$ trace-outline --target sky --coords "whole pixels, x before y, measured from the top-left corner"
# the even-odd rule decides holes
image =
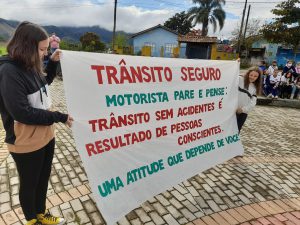
[[[97,25],[112,31],[113,27],[114,0],[0,0],[0,18],[22,21],[26,20],[37,23],[41,25],[52,25],[59,26],[63,25],[70,26],[90,26]],[[190,7],[197,6],[190,0],[118,0],[117,15],[117,23],[116,30],[131,33],[135,33],[159,24],[162,24],[176,13],[183,11],[187,11]],[[244,0],[227,0],[224,9],[226,13],[226,19],[225,24],[222,30],[215,33],[209,27],[209,35],[223,39],[232,37],[231,32],[236,28],[241,20],[244,6]],[[263,23],[271,20],[274,16],[270,11],[283,0],[248,0],[248,5],[251,4],[250,19],[259,19]],[[195,28],[200,28],[200,24],[199,26]]]

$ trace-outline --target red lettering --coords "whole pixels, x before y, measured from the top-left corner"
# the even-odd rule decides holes
[[[105,147],[105,151],[110,151],[111,150],[111,146],[109,145],[110,143],[109,144],[109,139],[104,139],[103,142],[103,146]]]
[[[194,74],[195,76],[194,72],[194,68],[192,67],[188,67],[188,73],[190,82],[191,81],[195,81],[195,77]]]
[[[141,71],[141,68],[139,67],[135,68],[137,69],[136,71],[134,67],[130,67],[130,70],[133,77],[132,78],[135,84],[137,79],[141,84],[143,81],[142,75]]]
[[[201,69],[197,67],[196,69],[195,67],[195,71],[196,79],[201,81],[202,79]]]
[[[215,81],[215,72],[214,68],[209,68],[209,72],[211,79],[213,77]]]
[[[128,72],[126,67],[122,66],[120,69],[120,84],[123,84],[126,79],[128,82],[129,83],[136,83],[134,82],[133,82],[131,77],[129,73],[130,72]]]
[[[98,126],[100,131],[104,130],[105,129],[110,129],[107,125],[107,120],[105,119],[99,119],[98,122]]]
[[[112,80],[115,80],[113,81],[117,84],[119,84],[119,81],[116,76],[117,74],[117,69],[113,66],[107,66],[106,69],[106,71],[108,79],[108,83],[111,84],[112,84]]]
[[[182,72],[183,76],[181,76],[181,78],[183,81],[187,81],[188,77],[186,73],[187,68],[186,67],[182,67],[181,70],[181,74]]]
[[[162,76],[161,72],[163,69],[163,67],[154,67],[154,71],[155,69],[158,73],[158,78],[161,83],[162,81]]]
[[[94,70],[96,70],[97,74],[98,82],[99,84],[103,84],[102,74],[101,71],[104,70],[104,66],[92,65],[91,64],[91,69]]]
[[[95,144],[96,148],[98,153],[103,153],[104,151],[102,148],[102,142],[100,141],[96,141]]]
[[[90,120],[89,123],[90,124],[92,125],[92,131],[95,132],[96,132],[96,126],[97,120]]]
[[[146,76],[142,79],[146,82],[150,82],[151,81],[151,77],[149,73],[148,74],[149,67],[145,66],[142,67],[142,73]]]
[[[91,143],[87,144],[86,145],[86,149],[88,153],[89,156],[93,155],[91,154],[94,153],[92,154],[97,154],[97,151],[95,149],[93,144]]]
[[[181,70],[182,75],[181,78],[184,81],[199,81],[206,80],[204,81],[211,80],[220,80],[221,74],[220,69],[216,68],[206,67],[194,67],[196,68],[190,67],[182,67]]]

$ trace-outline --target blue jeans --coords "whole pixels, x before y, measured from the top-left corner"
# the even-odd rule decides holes
[[[271,94],[274,96],[278,96],[278,87],[276,87],[274,83],[273,86],[271,83],[271,89],[270,87],[271,91]]]

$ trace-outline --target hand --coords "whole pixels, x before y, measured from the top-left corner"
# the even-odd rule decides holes
[[[51,60],[56,62],[60,60],[60,56],[62,51],[60,49],[56,49],[52,55],[50,57]]]
[[[74,120],[73,117],[72,118],[69,114],[68,117],[68,118],[66,122],[65,123],[68,127],[72,127],[72,124]]]
[[[236,111],[237,115],[238,114],[244,113],[243,112],[242,108],[238,108]]]

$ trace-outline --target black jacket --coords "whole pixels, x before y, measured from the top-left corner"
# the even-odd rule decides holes
[[[48,126],[59,121],[65,123],[69,115],[58,112],[49,111],[48,105],[48,85],[50,85],[54,79],[57,63],[50,60],[46,69],[47,76],[39,75],[35,73],[25,70],[9,57],[5,56],[6,57],[0,57],[0,110],[3,123],[6,133],[5,141],[10,144],[14,144],[16,139],[14,128],[14,122],[16,121],[23,124],[32,125],[41,125]]]

